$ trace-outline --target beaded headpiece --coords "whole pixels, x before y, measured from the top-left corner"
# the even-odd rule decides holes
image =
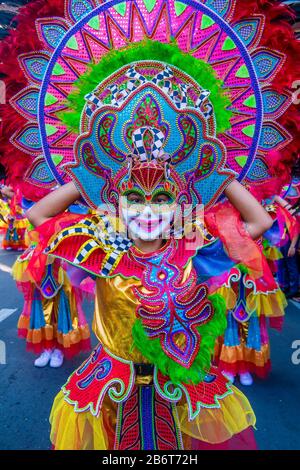
[[[120,192],[124,192],[125,187],[132,190],[132,185],[136,184],[149,196],[158,184],[167,185],[173,189],[179,201],[183,198],[186,202],[210,204],[218,197],[224,184],[233,177],[233,172],[223,167],[226,157],[225,147],[216,137],[216,128],[213,108],[209,100],[209,92],[203,89],[187,75],[177,68],[155,61],[140,61],[118,70],[86,97],[87,102],[81,117],[81,125],[83,132],[78,138],[75,145],[76,164],[67,165],[66,170],[77,182],[84,197],[91,205],[98,206],[101,202],[110,203],[117,203]]]

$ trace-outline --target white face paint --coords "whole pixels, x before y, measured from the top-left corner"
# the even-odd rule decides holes
[[[127,226],[129,237],[134,239],[138,238],[145,241],[149,241],[161,238],[166,238],[170,232],[174,217],[174,210],[173,206],[157,204],[148,204],[150,205],[138,204],[134,205],[126,204],[122,207],[122,215],[125,225]]]

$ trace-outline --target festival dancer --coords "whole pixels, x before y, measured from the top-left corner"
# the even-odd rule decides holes
[[[270,350],[270,344],[268,332],[268,323],[273,327],[280,330],[282,326],[284,311],[287,305],[284,294],[277,283],[266,261],[265,260],[261,279],[256,280],[241,266],[235,267],[224,277],[222,286],[215,291],[223,295],[226,300],[227,310],[227,326],[223,337],[218,340],[216,347],[215,356],[220,369],[233,384],[238,374],[241,385],[246,386],[253,385],[253,374],[262,379],[266,378],[271,369]],[[262,247],[258,248],[262,251]]]
[[[262,379],[266,378],[271,369],[270,346],[268,331],[268,326],[281,331],[283,325],[284,311],[287,303],[277,281],[278,261],[280,264],[282,257],[278,248],[284,243],[283,238],[287,237],[287,233],[291,234],[292,238],[297,239],[299,231],[297,222],[293,215],[293,209],[287,202],[275,195],[291,177],[291,169],[280,163],[280,154],[276,152],[269,153],[268,164],[270,177],[264,186],[249,189],[263,205],[273,220],[272,226],[258,243],[267,259],[268,264],[264,263],[264,273],[263,278],[256,282],[246,271],[240,267],[232,269],[230,273],[224,277],[222,286],[216,291],[223,295],[226,300],[228,310],[227,327],[223,338],[218,339],[215,356],[220,368],[233,383],[237,375],[242,385],[248,386],[253,384],[253,374]],[[296,276],[296,286],[298,276]]]
[[[97,420],[92,419],[94,408],[99,406],[95,401],[108,380],[121,380],[115,375],[122,364],[126,393],[119,411],[126,415],[137,398],[141,406],[150,406],[147,413],[154,413],[154,403],[163,401],[168,407],[168,395],[166,385],[170,379],[174,385],[182,383],[189,389],[191,383],[192,389],[205,401],[209,400],[208,396],[217,388],[224,398],[219,400],[219,406],[227,408],[226,395],[229,390],[233,408],[230,412],[251,412],[246,400],[219,375],[216,369],[209,369],[209,361],[211,342],[216,334],[223,328],[225,317],[221,299],[216,296],[207,297],[205,284],[195,284],[196,265],[202,275],[201,265],[214,260],[206,260],[205,245],[203,251],[197,246],[189,250],[189,242],[185,238],[164,240],[161,236],[174,216],[174,203],[183,188],[176,187],[176,173],[172,168],[167,178],[165,155],[161,155],[161,161],[151,158],[143,162],[135,147],[136,156],[128,177],[122,170],[117,187],[124,200],[119,208],[131,238],[123,238],[113,231],[106,216],[97,229],[95,219],[83,219],[54,235],[48,246],[48,253],[76,263],[76,253],[80,254],[84,248],[94,243],[93,253],[85,255],[85,261],[77,264],[97,275],[97,259],[101,262],[102,270],[97,280],[96,309],[94,325],[96,335],[101,342],[88,360],[71,376],[65,389],[66,396],[61,392],[56,399],[52,414],[52,436],[57,449],[72,444],[89,448],[94,445],[112,449],[113,441],[109,442],[110,436],[116,437],[117,429],[112,428],[118,414],[113,402],[102,405],[101,418]],[[269,217],[250,194],[236,182],[231,182],[225,191],[232,204],[241,211],[244,220],[248,224],[242,242],[254,249],[249,236],[256,238],[272,224]],[[79,198],[80,194],[73,182],[39,202],[28,214],[32,223],[40,226],[41,235],[47,224],[47,220],[57,212],[63,211],[68,204]],[[197,357],[193,360],[185,355],[194,354],[188,318],[193,318],[202,337],[202,345],[196,344]],[[193,434],[188,423],[185,406],[178,406],[179,424],[184,420],[186,428],[186,439]],[[229,422],[216,422],[215,439],[221,429],[224,435],[234,434]],[[75,430],[78,425],[91,427],[89,433],[79,442],[75,443]],[[209,248],[209,257],[218,254],[230,263],[219,243],[215,242]],[[201,414],[194,425],[200,429],[199,436],[195,432],[194,441],[201,440],[201,430],[205,435],[208,431]],[[163,326],[163,312],[168,319],[165,343],[155,340]],[[84,411],[87,392],[92,393],[97,368],[99,386],[87,405],[90,411]],[[169,206],[167,212],[155,213],[151,204],[155,205],[165,204]],[[246,415],[240,421],[241,431],[248,426]],[[157,174],[150,186],[144,186],[143,182],[150,181],[154,170]],[[175,439],[175,428],[173,435],[162,435],[160,439]],[[175,419],[174,409],[170,416],[171,407],[165,418]],[[196,255],[197,263],[192,267],[191,260]],[[140,151],[146,145],[146,140],[139,144]],[[174,186],[172,192],[166,190],[166,185]],[[126,431],[126,426],[120,421],[121,431]],[[73,407],[76,396],[78,415]],[[65,427],[63,423],[67,417],[70,425]],[[147,128],[155,137],[155,128]],[[85,227],[93,227],[86,236]],[[126,445],[128,437],[117,445]],[[160,430],[154,429],[158,440]],[[96,432],[98,442],[92,442]],[[215,395],[213,401],[208,404],[214,408]],[[130,383],[135,375],[135,386]],[[141,317],[136,322],[136,312]],[[146,404],[146,395],[151,402]],[[192,400],[188,393],[186,399]],[[187,359],[191,363],[186,367]]]
[[[281,255],[278,265],[278,274],[279,282],[288,299],[291,299],[297,302],[300,302],[299,280],[299,272],[296,251],[299,239],[299,221],[296,215],[297,207],[293,207],[288,200],[276,194],[274,201],[284,216],[279,227],[278,226],[280,237],[277,243],[280,248]]]
[[[10,211],[10,207],[9,206],[8,201],[13,197],[14,193],[11,187],[7,186],[3,184],[0,184],[0,234],[5,236],[7,232],[8,228],[8,219]]]
[[[4,201],[1,197],[0,199],[0,234],[2,234],[6,233],[8,224],[7,223],[7,218],[9,214],[9,207],[6,201]]]

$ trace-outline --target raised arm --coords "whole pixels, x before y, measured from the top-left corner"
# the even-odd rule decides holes
[[[257,239],[272,226],[273,222],[272,218],[268,214],[258,201],[237,181],[234,181],[229,184],[225,191],[226,196],[231,203],[240,213],[247,226],[247,230],[253,239]]]
[[[26,216],[31,223],[35,226],[38,226],[55,216],[63,212],[73,203],[80,197],[80,194],[73,182],[67,184],[52,192],[38,202],[26,212]]]

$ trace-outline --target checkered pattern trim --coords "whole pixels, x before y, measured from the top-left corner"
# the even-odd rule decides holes
[[[189,87],[187,85],[183,84],[181,84],[180,87],[180,91],[176,90],[172,90],[170,93],[171,97],[175,104],[179,109],[182,109],[187,107],[187,92]]]
[[[100,100],[99,99],[94,93],[90,93],[86,95],[85,98],[86,101],[97,106],[102,104],[102,101]]]
[[[165,136],[159,129],[147,127],[142,127],[135,130],[132,135],[132,139],[134,147],[134,154],[139,156],[140,162],[144,162],[148,160],[147,156],[147,152],[144,143],[144,135],[146,131],[150,132],[153,137],[153,143],[151,151],[151,159],[157,159],[163,146],[165,140]]]
[[[140,82],[140,84],[146,83],[147,81],[147,79],[141,74],[136,70],[134,66],[133,66],[127,71],[126,76],[131,79],[132,79],[133,83],[137,82],[136,81]]]
[[[95,231],[92,229],[90,229],[76,225],[76,226],[62,230],[59,234],[50,244],[45,250],[46,253],[51,252],[59,245],[61,241],[68,237],[76,235],[88,235],[92,237],[95,236]]]
[[[118,85],[114,85],[116,84],[112,85],[108,88],[110,90],[111,94],[111,104],[114,106],[118,106],[122,104],[127,96],[129,95],[129,91],[126,89],[119,89]]]
[[[87,103],[86,113],[88,117],[91,117],[95,110],[99,108],[103,105],[103,103],[94,93],[90,93],[85,96],[85,101],[86,99]]]
[[[105,215],[100,215],[99,217],[102,221],[104,225],[104,227],[107,233],[110,234],[114,233],[114,230],[110,222],[108,217]]]
[[[136,89],[147,82],[152,83],[161,88],[163,92],[169,96],[178,109],[183,109],[187,107],[188,103],[188,89],[192,86],[184,83],[178,84],[178,89],[173,89],[171,79],[174,75],[170,67],[166,66],[163,71],[159,72],[156,76],[149,80],[139,72],[132,65],[126,73],[128,80],[125,88],[121,88],[116,84],[109,86],[108,89],[111,94],[111,104],[117,107],[121,106],[127,97]],[[195,106],[196,109],[207,119],[211,117],[213,113],[213,106],[209,103],[208,99],[210,92],[206,90],[203,90],[197,100]],[[92,92],[85,96],[87,103],[86,113],[88,117],[91,117],[95,110],[100,108],[103,104],[101,100]],[[202,107],[205,102],[205,108]]]
[[[210,95],[210,91],[204,90],[203,90],[198,98],[196,102],[196,107],[204,116],[207,119],[212,116],[213,112],[213,106],[209,103],[207,101],[206,106],[206,111],[204,111],[201,109],[203,104],[208,98]]]
[[[132,244],[132,241],[121,236],[117,235],[112,244],[111,243],[112,252],[105,257],[101,271],[101,274],[105,276],[109,275],[114,269],[123,254],[128,251],[128,250]]]
[[[162,81],[166,83],[167,79],[172,78],[174,74],[173,73],[171,69],[170,69],[167,65],[163,71],[158,73],[152,80],[152,84],[153,83],[157,85]],[[169,81],[168,81],[169,83],[171,82]]]
[[[103,262],[102,267],[100,273],[105,276],[110,274],[118,263],[123,254],[126,253],[132,244],[131,240],[115,232],[110,222],[108,217],[105,215],[100,215],[100,219],[101,219],[104,225],[104,229],[107,234],[107,236],[103,238],[103,242],[105,246],[105,251],[109,251]]]

